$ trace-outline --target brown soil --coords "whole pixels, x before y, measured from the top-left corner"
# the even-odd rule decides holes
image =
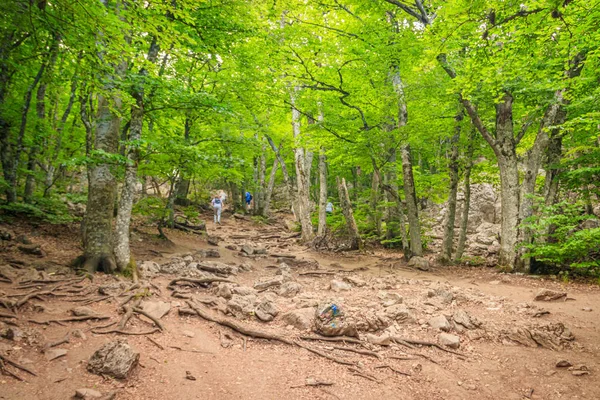
[[[353,373],[350,369],[297,347],[259,339],[244,340],[240,334],[196,317],[178,315],[177,308],[186,306],[184,300],[172,298],[167,287],[170,277],[162,275],[151,280],[161,291],[153,290],[152,297],[172,302],[173,308],[162,320],[167,330],[150,336],[165,348],[160,349],[145,336],[96,335],[90,332],[93,327],[120,320],[119,298],[88,305],[101,314],[111,315],[111,321],[67,322],[62,325],[38,325],[27,321],[66,317],[69,309],[80,304],[61,297],[34,298],[20,309],[16,323],[26,336],[17,341],[0,338],[0,354],[35,371],[37,378],[15,369],[9,368],[26,381],[20,382],[7,375],[0,375],[0,399],[68,399],[80,388],[93,388],[103,393],[117,391],[116,399],[393,399],[600,399],[600,386],[597,382],[600,360],[600,291],[598,287],[523,276],[500,274],[493,269],[435,267],[426,272],[409,269],[398,254],[380,250],[363,253],[316,253],[296,243],[296,239],[259,239],[262,235],[289,235],[283,224],[261,225],[228,217],[219,228],[209,224],[209,234],[221,237],[219,261],[235,263],[250,262],[254,270],[232,277],[236,282],[250,286],[260,277],[274,275],[275,259],[268,257],[250,259],[224,247],[229,244],[263,246],[273,253],[291,253],[302,259],[316,260],[322,269],[350,271],[362,267],[367,269],[350,273],[338,272],[340,278],[351,275],[369,283],[349,292],[334,293],[328,289],[332,276],[298,276],[297,272],[309,270],[293,268],[293,276],[310,292],[323,299],[331,298],[353,310],[372,308],[380,291],[397,292],[415,313],[415,323],[399,324],[399,333],[405,337],[436,342],[438,333],[423,323],[430,315],[449,314],[462,308],[483,322],[482,334],[460,333],[462,357],[431,347],[411,349],[395,345],[387,347],[367,346],[381,354],[381,360],[364,355],[333,350],[330,343],[308,343],[331,354],[357,363],[357,368],[378,381],[372,381]],[[3,227],[17,234],[24,233],[47,252],[45,257],[22,255],[13,244],[3,243],[3,262],[19,268],[23,276],[36,276],[29,267],[42,271],[59,271],[82,250],[78,247],[79,227],[32,226],[24,223]],[[141,353],[140,363],[127,380],[120,381],[91,374],[86,369],[86,361],[101,345],[118,337],[123,338]],[[152,228],[140,227],[134,231],[132,243],[136,260],[166,261],[170,256],[210,248],[203,237],[176,231],[166,231],[174,245],[158,240]],[[576,338],[560,350],[518,345],[505,339],[502,332],[515,327],[563,322]],[[85,331],[86,339],[72,337],[69,343],[57,347],[69,350],[65,357],[48,362],[42,351],[44,344],[61,338],[74,329]],[[567,290],[569,300],[547,303],[532,302],[539,288]],[[248,325],[293,336],[301,333],[290,329],[278,317],[267,325],[252,318],[245,321]],[[456,301],[449,305],[427,300],[427,292],[436,288],[445,288],[455,294]],[[586,366],[591,374],[579,377],[554,365],[561,359]],[[152,326],[136,315],[129,323],[128,330],[147,330]],[[113,282],[121,278],[97,274],[92,283],[83,282],[85,287]],[[16,291],[15,284],[0,283],[0,296],[26,292],[33,289]],[[390,358],[406,352],[426,355],[438,364],[424,358],[401,360]],[[335,384],[325,387],[303,386],[309,376]],[[232,347],[223,348],[219,337],[227,332],[234,338]],[[294,299],[281,302],[282,313],[297,306]],[[386,368],[374,368],[383,363],[412,375],[405,376]],[[531,316],[541,309],[551,312],[538,318]],[[185,379],[188,370],[197,380]],[[194,337],[184,336],[183,331],[193,331]],[[231,235],[248,235],[241,239],[231,239]],[[194,289],[205,295],[210,289]]]

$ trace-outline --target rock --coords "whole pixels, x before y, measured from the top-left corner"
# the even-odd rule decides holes
[[[581,311],[589,312],[593,311],[591,307],[585,307],[581,309],[583,310]]]
[[[208,258],[220,258],[220,252],[216,249],[206,249],[208,250],[204,250],[203,255]]]
[[[567,360],[559,360],[556,364],[555,366],[558,368],[565,368],[570,367],[573,365]]]
[[[351,285],[343,281],[337,280],[333,279],[335,280],[331,280],[330,285],[330,289],[335,292],[350,290],[353,289]]]
[[[260,255],[264,255],[267,254],[267,249],[265,248],[255,248],[254,250],[254,254]]]
[[[126,342],[122,340],[117,340],[105,344],[92,355],[88,362],[87,369],[89,372],[100,375],[105,375],[120,379],[126,378],[129,373],[137,364],[141,355],[137,352]]]
[[[302,285],[296,282],[285,282],[281,287],[278,293],[279,295],[283,297],[290,298],[295,296],[302,291]]]
[[[98,391],[93,389],[86,388],[82,388],[84,389],[78,389],[75,394],[75,398],[82,399],[90,399],[101,398],[102,394]]]
[[[357,287],[363,287],[367,285],[367,282],[360,278],[356,276],[348,276],[344,278],[344,280]]]
[[[396,304],[385,309],[385,315],[393,320],[397,322],[413,322],[414,318],[411,313],[405,305],[401,304]]]
[[[167,302],[159,301],[151,301],[145,300],[147,301],[142,302],[140,306],[142,309],[155,318],[159,319],[166,315],[170,311],[171,307],[171,303]]]
[[[441,298],[443,303],[449,304],[453,301],[454,297],[454,295],[450,292],[444,289],[437,289],[435,292],[437,296],[439,296]]]
[[[213,261],[204,261],[197,264],[196,267],[199,271],[200,270],[212,273],[216,275],[224,276],[235,275],[238,273],[237,267],[226,264],[221,262]]]
[[[567,292],[561,292],[548,289],[541,289],[536,295],[534,299],[536,301],[552,301],[560,299],[567,296]]]
[[[45,352],[45,356],[48,361],[51,361],[56,359],[67,355],[68,351],[65,349],[56,348],[54,349],[50,349]]]
[[[24,234],[19,234],[15,239],[15,241],[25,245],[31,245],[34,243]]]
[[[72,331],[71,330],[71,335],[76,338],[83,339],[81,340],[86,340],[87,338],[86,334],[81,330],[80,329],[76,329]]]
[[[247,255],[251,255],[255,254],[255,250],[252,246],[248,245],[243,245],[241,249],[241,251]]]
[[[208,244],[215,246],[218,246],[219,240],[219,238],[215,236],[208,236],[207,239]]]
[[[238,266],[238,269],[241,271],[251,271],[252,269],[252,265],[246,261]]]
[[[416,268],[416,269],[424,271],[428,271],[430,267],[429,262],[426,258],[422,257],[415,256],[410,259],[408,263],[408,266]]]
[[[294,310],[282,315],[281,317],[285,324],[291,325],[300,330],[308,330],[312,328],[314,323],[315,309],[311,307]]]
[[[403,297],[396,293],[392,293],[386,292],[382,298],[384,307],[389,307],[403,302]]]
[[[256,296],[250,295],[247,296],[233,295],[231,299],[227,303],[227,312],[237,317],[245,317],[252,314],[254,311],[254,303],[256,299]]]
[[[222,283],[218,285],[216,294],[217,296],[222,297],[226,299],[231,299],[233,294],[232,291],[232,285],[227,283]]]
[[[438,336],[438,340],[441,345],[456,349],[460,347],[460,339],[458,336],[446,333],[442,333]]]
[[[365,336],[367,341],[370,343],[378,345],[387,346],[391,344],[391,339],[388,333],[378,336],[374,334],[367,333]]]
[[[589,375],[590,373],[589,371],[585,370],[573,370],[572,373],[573,376],[580,376]]]
[[[39,256],[44,256],[45,254],[40,245],[28,245],[22,244],[17,246],[20,251],[26,254],[34,255]]]
[[[482,324],[476,318],[469,315],[466,311],[462,310],[458,310],[454,313],[452,318],[456,324],[458,324],[467,329],[475,329]]]
[[[187,330],[183,330],[182,333],[183,335],[187,337],[192,338],[195,336],[195,333],[191,331]]]
[[[246,286],[236,286],[231,289],[232,293],[235,294],[242,296],[256,295],[258,291],[254,289]]]
[[[273,320],[275,316],[279,315],[279,310],[275,304],[271,301],[267,300],[262,300],[255,309],[255,314],[260,321],[269,322]]]
[[[185,378],[189,380],[195,381],[196,379],[196,377],[192,375],[193,374],[189,371],[186,371],[186,375]]]
[[[440,330],[447,332],[451,330],[451,326],[447,319],[444,315],[438,315],[438,316],[430,318],[428,321],[428,323],[432,328]]]
[[[259,281],[255,282],[254,287],[255,290],[261,291],[265,290],[269,288],[277,286],[281,286],[284,282],[284,277],[281,275],[277,275],[273,277],[272,277]]]
[[[84,306],[79,306],[81,307],[76,307],[70,310],[73,315],[76,316],[97,317],[101,316],[99,313],[92,309],[88,307]]]
[[[0,229],[0,239],[6,241],[11,241],[13,236],[12,233],[4,229]]]
[[[24,335],[23,330],[22,332],[19,328],[13,327],[8,327],[4,329],[0,329],[0,337],[17,342],[23,339]]]
[[[160,267],[157,262],[151,261],[143,261],[137,265],[138,272],[142,277],[149,278],[153,277],[160,273]]]

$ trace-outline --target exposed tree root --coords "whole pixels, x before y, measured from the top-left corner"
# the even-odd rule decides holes
[[[8,369],[7,369],[3,360],[1,358],[0,361],[0,373],[2,373],[11,376],[16,379],[20,381],[24,381],[24,379],[20,377]]]
[[[44,350],[47,350],[53,347],[55,347],[65,343],[69,343],[70,339],[70,333],[67,333],[67,334],[65,337],[54,342],[47,343],[44,347]]]
[[[410,344],[428,346],[435,347],[443,351],[463,357],[467,357],[466,355],[446,348],[436,343],[418,340],[406,338],[394,338],[394,340],[400,340]]]
[[[293,346],[301,347],[318,355],[344,365],[354,365],[355,363],[345,360],[343,360],[308,346],[303,343],[294,341],[283,336],[245,326],[239,322],[218,316],[211,315],[211,313],[195,305],[190,301],[186,301],[186,302],[196,315],[204,319],[230,328],[239,333],[256,338],[260,338],[277,341]],[[190,313],[184,309],[183,309],[179,309],[179,313]]]
[[[297,275],[303,276],[322,275],[333,275],[337,273],[337,271],[308,271],[304,272],[301,272]]]
[[[214,354],[213,352],[197,350],[195,349],[185,349],[179,346],[168,346],[171,348],[182,351],[186,352],[190,352],[204,354]]]
[[[136,306],[133,310],[134,312],[142,315],[148,318],[153,321],[156,326],[162,331],[165,331],[166,329],[162,323],[156,318],[151,315],[142,309]]]
[[[175,285],[179,282],[187,282],[200,285],[205,284],[216,282],[236,283],[235,282],[229,279],[216,277],[212,278],[185,278],[182,277],[174,279],[167,285],[170,287]]]
[[[120,329],[116,329],[105,331],[92,330],[91,332],[95,334],[111,334],[113,333],[127,335],[147,335],[152,334],[158,332],[160,332],[160,329],[156,328],[153,329],[149,331],[143,331],[139,332],[125,331]]]
[[[387,368],[399,374],[406,376],[411,376],[411,374],[397,369],[387,364],[383,364],[385,365],[380,365],[373,367],[377,369],[382,368]]]
[[[300,336],[299,338],[303,340],[321,341],[338,342],[343,342],[359,344],[363,344],[363,342],[358,339],[345,336],[330,337],[310,336]]]
[[[5,318],[17,318],[17,316],[13,314],[9,313],[7,313],[0,311],[0,317]]]
[[[166,349],[160,344],[153,339],[149,337],[146,337],[146,339],[147,339],[152,343],[158,347],[159,349],[164,350]]]
[[[349,347],[333,346],[334,349],[339,350],[345,351],[352,352],[359,354],[367,355],[375,357],[379,359],[381,359],[381,355],[375,352],[366,350],[358,349],[353,348]]]
[[[317,379],[313,378],[308,378],[304,384],[298,385],[290,386],[290,388],[299,388],[309,386],[313,387],[324,386],[333,386],[335,382],[325,381],[321,381]]]
[[[371,375],[365,373],[355,368],[349,368],[349,371],[353,372],[353,375],[362,377],[369,380],[377,383],[381,383],[381,381],[375,377]]]
[[[28,373],[34,376],[37,376],[37,374],[28,368],[21,365],[9,359],[1,354],[0,355],[0,360],[4,361],[5,363]]]
[[[96,316],[77,316],[59,319],[53,319],[45,321],[39,321],[31,319],[27,321],[38,324],[48,325],[52,323],[73,322],[76,322],[90,320],[99,320],[110,319],[110,316],[105,316],[100,315]]]

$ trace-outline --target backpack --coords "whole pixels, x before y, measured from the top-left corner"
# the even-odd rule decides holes
[[[220,198],[216,198],[213,200],[215,205],[219,205],[221,204],[221,200]]]

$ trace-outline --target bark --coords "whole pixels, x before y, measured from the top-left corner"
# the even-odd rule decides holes
[[[326,217],[326,209],[328,189],[327,184],[327,168],[325,150],[322,146],[319,155],[319,212],[318,229],[317,233],[320,238],[325,235],[327,230]]]
[[[125,173],[125,180],[122,191],[118,210],[116,224],[115,247],[114,251],[118,269],[124,270],[129,266],[131,259],[129,240],[131,217],[135,191],[138,181],[137,175],[139,159],[140,157],[138,143],[142,136],[143,123],[144,117],[144,107],[145,79],[149,73],[143,67],[139,73],[140,81],[133,91],[132,96],[135,100],[135,104],[132,106],[129,133],[129,143],[126,148],[127,163]],[[155,38],[153,38],[148,54],[147,60],[152,63],[156,62],[160,48]]]
[[[296,174],[297,196],[296,202],[297,208],[295,208],[302,230],[301,240],[305,242],[309,242],[313,240],[314,236],[310,210],[309,183],[309,178],[306,166],[306,154],[305,149],[299,144],[300,134],[300,113],[295,106],[295,96],[298,89],[295,89],[291,95],[292,113],[292,121],[293,135],[296,142],[294,148]]]
[[[255,173],[255,193],[254,210],[255,214],[260,215],[264,214],[263,210],[265,201],[265,184],[266,164],[265,153],[266,149],[263,144],[262,149],[260,156],[256,158]]]
[[[466,241],[471,194],[470,177],[473,164],[474,140],[473,134],[472,133],[469,143],[466,156],[466,162],[464,174],[464,201],[463,210],[461,218],[459,237],[456,252],[453,259],[455,262],[459,262],[462,258]]]
[[[264,206],[262,210],[262,214],[264,217],[268,217],[270,213],[270,208],[273,190],[277,171],[279,162],[277,157],[274,157],[273,165],[271,171],[267,187],[264,198]]]
[[[414,182],[412,167],[412,160],[410,146],[411,145],[407,144],[401,148],[402,160],[402,167],[404,183],[404,191],[407,207],[407,217],[409,226],[410,244],[410,248],[411,256],[422,256],[422,246],[416,194],[416,190]]]
[[[546,173],[543,192],[545,205],[549,206],[555,204],[557,198],[559,182],[558,176],[560,172],[560,163],[562,152],[562,136],[557,134],[551,137],[547,151],[545,163],[546,164],[545,169]]]
[[[346,222],[350,243],[350,249],[354,250],[362,248],[362,242],[353,214],[352,208],[345,180],[346,179],[337,177],[336,179],[337,183],[340,203],[340,207],[344,216]]]
[[[372,177],[371,192],[370,203],[371,213],[370,215],[371,219],[371,223],[375,230],[377,235],[381,235],[381,214],[378,209],[379,196],[380,176],[378,171],[374,171]]]
[[[446,224],[444,228],[444,237],[442,245],[442,251],[440,259],[444,263],[451,261],[454,238],[454,232],[456,212],[457,197],[459,174],[458,157],[459,153],[458,148],[458,144],[460,137],[461,129],[462,111],[456,117],[456,131],[451,140],[451,150],[449,162],[449,172],[450,184],[447,205],[447,215]]]

